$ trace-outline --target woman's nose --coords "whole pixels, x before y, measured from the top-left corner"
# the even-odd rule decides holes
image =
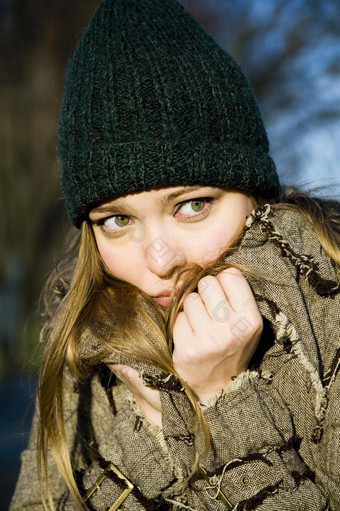
[[[179,247],[177,243],[172,242],[172,243],[165,241],[160,235],[152,240],[153,241],[146,246],[146,258],[148,269],[153,273],[162,278],[170,278],[180,268],[186,265],[187,261],[184,250]]]

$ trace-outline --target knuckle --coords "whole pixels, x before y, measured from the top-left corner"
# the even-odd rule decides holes
[[[229,330],[230,334],[234,340],[242,340],[246,342],[250,340],[262,330],[261,326],[261,322],[253,321],[251,317],[247,316],[241,316],[232,324]]]
[[[214,282],[216,278],[212,275],[206,275],[200,279],[198,283],[198,285],[207,284]]]
[[[192,292],[185,297],[183,304],[185,305],[194,302],[198,297],[198,293]]]
[[[260,313],[259,312],[250,317],[250,321],[252,325],[254,331],[258,331],[260,328],[262,331],[263,325],[263,319]]]
[[[180,358],[183,363],[186,364],[195,364],[198,359],[199,359],[199,355],[198,350],[192,347],[187,347],[181,354]]]
[[[229,267],[221,272],[221,276],[241,277],[242,276],[243,278],[243,275],[241,271],[238,268],[234,267]]]
[[[198,290],[201,295],[210,288],[216,283],[216,277],[215,277],[211,275],[205,275],[198,283]]]

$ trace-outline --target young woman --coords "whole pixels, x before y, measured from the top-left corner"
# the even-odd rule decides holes
[[[97,9],[69,65],[59,129],[59,149],[63,195],[70,220],[81,232],[45,287],[44,350],[39,385],[37,410],[11,510],[166,510],[337,510],[340,506],[340,458],[339,349],[340,292],[339,275],[340,214],[337,202],[314,199],[293,190],[281,191],[256,100],[239,67],[174,0],[105,0]]]

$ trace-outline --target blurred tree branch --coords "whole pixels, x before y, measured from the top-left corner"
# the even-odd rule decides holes
[[[15,319],[2,317],[2,321],[17,327],[10,330],[5,324],[0,330],[0,347],[9,352],[9,360],[15,359],[20,364],[31,351],[30,344],[36,344],[38,329],[37,301],[46,275],[53,266],[65,233],[66,220],[60,195],[56,149],[56,133],[63,88],[63,78],[67,63],[77,40],[92,11],[98,4],[97,0],[63,0],[53,1],[37,0],[30,2],[23,0],[9,0],[0,4],[0,107],[2,120],[0,124],[0,148],[2,157],[0,161],[0,218],[0,298],[5,304],[13,293],[9,280],[8,272],[13,270],[12,260],[18,261],[16,268],[23,272],[20,293],[14,300],[21,303],[21,316]],[[15,275],[12,279],[14,287]]]
[[[251,82],[259,101],[269,133],[272,151],[279,164],[279,169],[283,178],[289,179],[294,164],[294,177],[304,172],[309,161],[300,151],[299,142],[310,131],[329,129],[334,151],[337,144],[340,159],[340,128],[339,124],[340,104],[340,4],[338,0],[277,0],[270,2],[263,0],[182,0],[182,2],[216,39],[238,60]],[[332,165],[337,165],[335,158]]]

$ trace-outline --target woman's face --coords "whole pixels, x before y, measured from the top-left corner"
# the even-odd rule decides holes
[[[254,207],[253,199],[244,193],[212,187],[190,186],[179,186],[131,194],[105,203],[91,210],[89,217],[92,223],[97,246],[104,263],[113,275],[122,280],[132,284],[154,298],[159,304],[168,306],[177,272],[191,262],[203,265],[215,261],[230,245],[245,223],[246,218]]]

